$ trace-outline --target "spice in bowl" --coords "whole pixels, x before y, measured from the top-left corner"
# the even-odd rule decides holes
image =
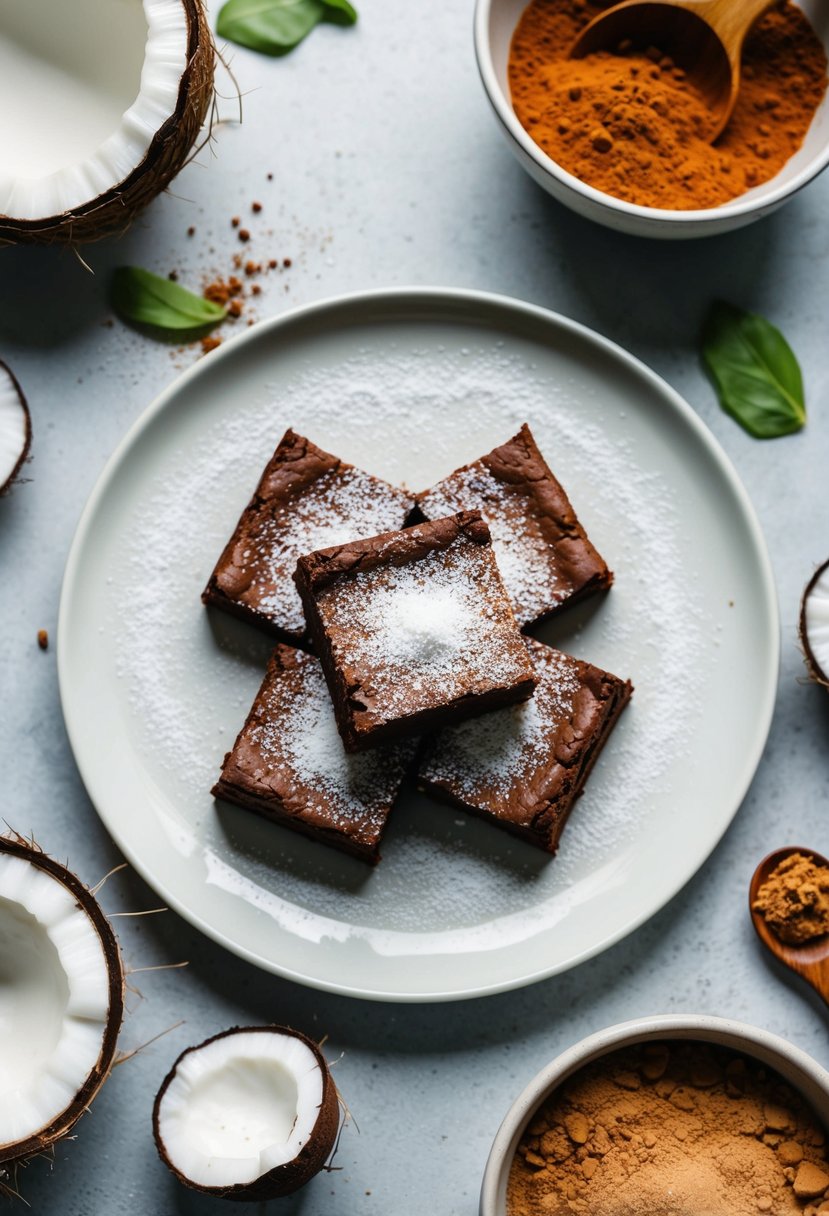
[[[672,210],[715,208],[775,176],[801,145],[827,87],[827,55],[803,11],[788,0],[761,17],[744,43],[739,94],[731,119],[715,144],[707,141],[711,112],[680,63],[656,47],[638,48],[624,41],[612,52],[600,51],[570,61],[567,54],[579,31],[609,6],[592,0],[531,0],[516,28],[511,44],[508,73],[513,107],[520,122],[542,150],[568,172],[598,190],[637,205]]]
[[[560,1085],[535,1113],[521,1139],[509,1175],[506,1216],[695,1216],[748,1216],[752,1213],[809,1216],[829,1212],[829,1173],[824,1132],[815,1113],[780,1075],[755,1059],[715,1045],[693,1041],[657,1041],[619,1049],[587,1065]]]
[[[794,852],[785,857],[772,871],[759,888],[752,908],[761,914],[771,930],[780,941],[790,945],[799,945],[829,934],[829,867],[820,864],[810,855]]]

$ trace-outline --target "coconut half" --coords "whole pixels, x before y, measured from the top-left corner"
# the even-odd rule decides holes
[[[801,603],[799,630],[806,663],[812,679],[829,689],[829,560],[816,570],[804,591]]]
[[[201,0],[4,0],[0,36],[0,240],[9,243],[83,242],[124,230],[136,212],[165,188],[184,163],[199,132],[213,96],[214,47]]]
[[[153,1127],[159,1156],[184,1185],[221,1198],[256,1201],[286,1195],[298,1189],[323,1168],[334,1147],[339,1126],[339,1104],[336,1088],[318,1046],[298,1031],[279,1026],[229,1029],[182,1053],[163,1082],[154,1104]]]
[[[0,1188],[13,1189],[14,1167],[47,1149],[71,1130],[97,1093],[112,1068],[123,1011],[123,969],[118,945],[111,927],[91,892],[68,870],[19,838],[0,837],[0,1114]]]
[[[31,442],[31,422],[27,402],[16,378],[6,364],[0,361],[0,496],[11,487],[28,455]]]

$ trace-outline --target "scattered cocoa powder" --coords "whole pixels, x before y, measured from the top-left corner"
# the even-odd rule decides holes
[[[829,868],[815,862],[813,856],[794,852],[779,863],[760,887],[753,905],[754,910],[761,914],[774,934],[786,944],[799,944],[829,933]]]
[[[824,1149],[824,1133],[815,1114],[781,1076],[752,1059],[709,1044],[671,1041],[639,1045],[606,1055],[567,1080],[533,1116],[518,1146],[508,1180],[507,1216],[749,1216],[753,1213],[811,1216],[828,1212],[829,1166]]]

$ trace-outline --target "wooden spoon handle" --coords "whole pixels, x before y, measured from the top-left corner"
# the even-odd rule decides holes
[[[689,6],[711,26],[719,36],[730,57],[739,56],[745,36],[756,20],[774,5],[778,0],[705,0],[701,3],[694,3]]]

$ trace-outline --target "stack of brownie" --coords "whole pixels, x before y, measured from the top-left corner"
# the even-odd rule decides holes
[[[575,799],[632,690],[630,683],[539,642],[522,632],[573,602],[610,586],[613,576],[591,543],[525,424],[512,440],[415,497],[331,456],[291,430],[282,438],[210,579],[203,600],[255,623],[279,639],[260,691],[213,790],[215,795],[375,864],[381,836],[402,784],[413,770],[420,790],[484,817],[552,854]]]

